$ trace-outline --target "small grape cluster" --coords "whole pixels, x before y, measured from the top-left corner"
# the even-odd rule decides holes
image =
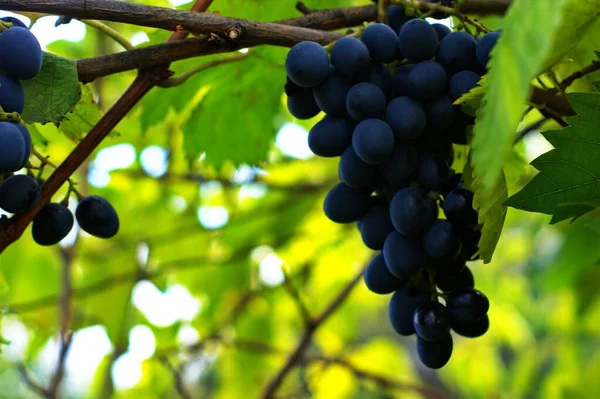
[[[493,32],[476,39],[473,35],[410,16],[402,6],[391,6],[389,10],[389,24],[375,23],[365,28],[360,39],[348,36],[336,41],[328,52],[315,42],[300,42],[290,50],[286,59],[287,82],[285,89],[290,113],[300,119],[312,118],[322,111],[327,115],[313,126],[309,133],[308,144],[314,154],[324,157],[340,157],[338,173],[340,181],[326,196],[323,207],[325,215],[335,223],[357,223],[363,242],[368,248],[381,251],[367,266],[364,283],[376,294],[393,294],[389,306],[390,322],[398,334],[405,336],[417,333],[417,352],[424,366],[437,369],[449,362],[453,346],[450,330],[467,337],[482,336],[489,327],[488,311],[489,302],[485,295],[474,289],[474,277],[465,262],[478,258],[478,246],[481,235],[477,212],[473,209],[473,193],[462,187],[462,174],[450,169],[454,157],[453,144],[467,145],[467,131],[475,120],[452,103],[475,87],[483,74],[499,33]],[[445,218],[439,217],[441,207]]]
[[[2,116],[0,123],[0,208],[7,212],[16,214],[28,211],[40,201],[43,179],[23,174],[12,173],[27,167],[32,150],[32,141],[29,131],[21,121],[21,115],[25,107],[25,94],[20,81],[34,78],[41,71],[43,62],[43,52],[37,39],[19,19],[12,17],[2,17],[0,21],[0,93],[0,112]],[[108,238],[116,234],[119,227],[119,220],[117,214],[111,204],[103,198],[94,195],[81,198],[75,213],[78,223],[83,230],[97,237]],[[32,233],[35,242],[41,245],[54,245],[63,239],[71,230],[74,224],[74,218],[65,203],[49,203],[44,206],[33,220]]]

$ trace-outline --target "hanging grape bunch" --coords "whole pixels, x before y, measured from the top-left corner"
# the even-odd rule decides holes
[[[35,177],[29,174],[14,174],[25,167],[30,174],[32,169],[28,163],[32,150],[32,140],[29,132],[21,118],[25,105],[25,94],[20,81],[32,79],[41,71],[43,60],[43,52],[37,39],[20,20],[12,17],[2,17],[0,23],[0,98],[0,209],[15,214],[26,212],[31,209],[40,201],[42,180],[40,176]],[[67,206],[68,197],[60,203],[50,203],[45,205],[34,218],[32,225],[33,240],[40,245],[53,245],[64,239],[74,226],[74,218]],[[119,219],[113,207],[103,198],[96,196],[79,197],[80,201],[76,211],[76,218],[81,228],[89,234],[103,238],[113,237],[119,229]],[[70,187],[69,194],[78,192]],[[40,175],[43,167],[38,168]]]
[[[424,366],[435,369],[443,367],[451,357],[453,345],[451,331],[466,337],[479,337],[487,331],[489,301],[483,293],[474,289],[474,277],[465,262],[477,259],[478,243],[481,236],[477,213],[473,207],[473,193],[462,187],[462,174],[448,167],[453,163],[453,144],[467,145],[466,129],[474,123],[474,118],[462,112],[453,102],[475,87],[483,74],[499,33],[489,33],[478,39],[465,31],[452,32],[445,26],[409,16],[404,7],[399,5],[388,8],[389,24],[376,23],[368,26],[359,38],[347,36],[334,43],[329,53],[315,42],[301,42],[290,50],[286,59],[288,108],[291,114],[300,119],[312,118],[322,111],[327,115],[310,129],[308,144],[314,154],[324,157],[339,157],[339,183],[325,196],[324,214],[335,223],[357,223],[363,242],[368,248],[381,251],[367,266],[364,283],[376,294],[393,294],[389,306],[389,320],[397,333],[404,336],[417,334],[417,352]],[[435,18],[446,17],[436,13]]]

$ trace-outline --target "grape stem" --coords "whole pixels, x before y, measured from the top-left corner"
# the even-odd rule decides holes
[[[32,153],[40,162],[40,167],[28,167],[31,169],[38,169],[38,177],[41,177],[43,172],[44,167],[47,165],[54,169],[58,169],[56,165],[50,161],[49,156],[45,156],[38,151],[35,147],[32,147]],[[67,180],[68,186],[68,190],[66,195],[60,203],[67,205],[71,193],[75,194],[79,201],[84,197],[76,188],[76,182],[69,178]]]
[[[491,32],[488,28],[479,22],[467,16],[461,12],[459,8],[454,8],[442,5],[441,3],[432,3],[422,2],[418,0],[390,0],[390,4],[398,4],[407,7],[413,8],[419,11],[423,10],[430,13],[440,12],[454,16],[463,23],[471,25],[476,28],[479,32],[486,33]]]
[[[122,46],[125,50],[132,50],[135,48],[131,42],[117,31],[105,24],[97,20],[81,19],[80,21],[87,25],[92,27],[109,37]]]
[[[387,16],[389,6],[390,4],[390,0],[378,0],[378,4],[377,15],[378,20],[386,24],[388,23],[388,14]]]

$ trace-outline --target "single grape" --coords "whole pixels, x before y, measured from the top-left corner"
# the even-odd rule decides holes
[[[325,215],[332,221],[336,223],[352,223],[362,218],[368,211],[372,204],[372,199],[369,194],[363,190],[349,187],[342,183],[339,183],[330,190],[325,199],[323,207]]]
[[[380,253],[374,257],[366,268],[364,278],[365,284],[370,291],[380,295],[388,294],[400,289],[405,286],[406,282],[405,280],[398,279],[389,272],[386,265],[382,254]]]
[[[431,59],[436,55],[439,42],[436,31],[427,21],[420,19],[412,19],[403,25],[399,32],[399,50],[402,55],[411,62],[419,62]]]
[[[41,47],[37,39],[27,28],[16,26],[3,31],[0,35],[0,68],[6,74],[14,78],[21,80],[27,80],[36,76],[40,71],[42,67],[43,55]]]
[[[105,198],[95,195],[91,195],[83,198],[79,203],[76,210],[75,215],[79,225],[83,230],[92,235],[101,238],[110,238],[116,235],[119,229],[120,224],[118,215],[114,208]]]
[[[285,65],[287,76],[296,84],[303,87],[314,87],[321,83],[326,77],[329,71],[329,60],[327,52],[322,46],[315,42],[308,41],[304,41],[293,46],[288,53],[285,61]]]
[[[446,220],[437,220],[427,231],[424,236],[422,242],[423,247],[427,255],[436,260],[441,261],[449,261],[457,257],[460,252],[462,244],[459,235],[453,228],[450,222]]]
[[[366,185],[376,179],[377,175],[377,168],[375,165],[369,164],[360,159],[352,147],[350,145],[341,156],[338,170],[340,181],[349,186],[350,187],[361,187]]]
[[[462,71],[455,74],[450,80],[449,88],[452,101],[455,101],[463,95],[467,93],[475,87],[478,83],[481,77],[481,76],[471,71]]]
[[[394,149],[394,134],[388,124],[379,119],[368,119],[359,123],[354,130],[352,137],[352,146],[360,158],[365,162],[371,164],[376,164],[386,161],[391,155]]]
[[[445,36],[440,43],[437,52],[437,60],[446,70],[450,75],[460,71],[469,70],[476,71],[480,67],[475,54],[476,46],[476,41],[473,36],[465,32],[453,32]]]
[[[446,36],[452,32],[450,28],[443,24],[437,23],[432,24],[432,26],[435,30],[438,37],[438,40],[441,42]]]
[[[438,20],[447,18],[448,16],[449,15],[445,13],[440,11],[435,11],[431,16],[431,18],[438,19]],[[442,1],[440,0],[425,0],[425,2],[429,3],[442,4]]]
[[[4,74],[0,74],[0,107],[6,112],[13,112],[22,113],[25,106],[25,97],[23,89],[19,81],[8,75]]]
[[[397,140],[405,140],[414,139],[420,136],[423,132],[427,123],[426,118],[426,114],[422,106],[414,100],[408,97],[398,97],[391,101],[386,107],[385,116],[386,121],[392,129]]]
[[[438,288],[445,292],[449,292],[462,289],[474,288],[475,283],[474,281],[474,277],[469,267],[465,267],[457,274],[448,274],[437,272],[435,276],[435,282]]]
[[[339,70],[351,77],[357,72],[367,67],[371,61],[369,50],[365,44],[360,40],[351,36],[347,36],[335,42],[331,50],[331,64]]]
[[[386,106],[386,97],[383,91],[376,85],[369,83],[359,83],[351,87],[346,96],[346,109],[352,118],[358,121],[362,121],[371,118],[378,118],[382,116]]]
[[[395,60],[399,57],[398,40],[398,35],[393,29],[386,25],[381,23],[376,23],[368,26],[364,31],[361,38],[369,50],[370,56],[374,61],[382,63],[389,63]]]
[[[0,173],[9,173],[21,169],[21,165],[26,153],[26,144],[23,136],[16,124],[9,122],[0,122]]]
[[[460,323],[471,323],[481,319],[486,315],[489,309],[489,299],[481,292],[471,288],[467,288],[465,289],[459,289],[454,291],[447,297],[446,304],[451,320],[454,320]]]
[[[354,127],[354,123],[350,119],[325,116],[322,120],[315,124],[310,130],[308,138],[308,143],[309,147],[314,154],[323,157],[333,157],[340,156],[351,144]]]
[[[390,73],[384,65],[380,63],[371,62],[367,67],[356,72],[352,77],[352,81],[355,83],[370,83],[380,88],[385,95],[387,100],[391,94],[391,78]]]
[[[25,147],[24,155],[18,169],[22,169],[27,163],[29,159],[32,149],[32,141],[31,136],[27,128],[23,124],[19,123],[15,123],[14,126],[19,130],[22,135],[24,141]]]
[[[488,331],[489,327],[489,316],[485,315],[484,317],[472,323],[462,323],[455,320],[451,320],[451,327],[456,333],[465,337],[471,338],[475,338],[479,337],[483,335]]]
[[[393,5],[388,8],[388,24],[395,32],[399,32],[403,25],[410,20],[415,18],[414,16],[410,16],[406,15],[406,11],[402,5]]]
[[[431,130],[440,131],[447,131],[455,122],[457,113],[451,100],[446,94],[426,103],[425,109],[427,117],[427,128]]]
[[[393,76],[391,84],[392,86],[392,94],[394,97],[405,96],[410,96],[415,90],[410,79],[409,78],[411,70],[414,68],[414,64],[407,64],[405,65],[400,65]]]
[[[436,301],[430,301],[419,306],[414,312],[413,321],[414,326],[417,336],[427,341],[433,342],[442,340],[449,332],[450,328],[450,320],[446,308],[440,303]]]
[[[473,194],[471,191],[460,188],[452,191],[445,196],[443,206],[443,210],[446,217],[453,225],[459,228],[463,228],[468,226],[477,224],[478,220],[477,212],[473,208]]]
[[[27,25],[16,17],[8,16],[7,16],[0,18],[1,21],[8,22],[13,24],[13,27],[18,27],[27,28]]]
[[[410,70],[408,78],[412,89],[410,96],[419,100],[431,100],[443,94],[447,91],[448,78],[445,70],[439,63],[432,61],[424,61],[415,65]]]
[[[427,367],[433,369],[439,369],[448,363],[452,354],[453,348],[453,341],[450,334],[446,334],[442,340],[435,342],[429,342],[417,336],[417,351],[420,361]]]
[[[420,157],[417,172],[417,179],[420,186],[426,190],[432,191],[443,192],[448,184],[450,175],[449,172],[449,167],[445,160],[438,154],[427,153],[423,153]]]
[[[412,144],[405,142],[396,141],[394,151],[389,159],[377,165],[377,168],[380,174],[389,184],[400,185],[408,184],[414,175],[416,171],[418,160],[418,152]]]
[[[68,235],[74,224],[74,217],[68,208],[64,205],[57,203],[47,203],[33,219],[32,228],[32,235],[35,242],[40,245],[45,246],[55,245]]]
[[[390,301],[388,309],[390,324],[397,333],[403,336],[409,336],[415,333],[413,318],[416,308],[429,301],[429,295],[422,291],[413,288],[403,287],[395,292]]]
[[[30,209],[40,200],[40,188],[35,178],[27,175],[15,175],[5,180],[0,186],[0,208],[11,213],[19,213],[24,212]]]
[[[500,36],[500,32],[489,32],[477,40],[476,47],[476,57],[478,61],[483,68],[486,68],[490,58],[491,51],[495,46]]]
[[[396,230],[405,236],[418,237],[425,233],[433,224],[436,220],[438,215],[438,207],[434,200],[428,197],[426,192],[419,188],[404,188],[397,192],[392,199],[390,206],[390,212],[391,220]]]
[[[313,90],[309,88],[299,88],[302,89],[293,95],[287,97],[287,106],[288,110],[295,118],[304,120],[309,119],[317,115],[321,110],[315,101],[313,94]]]
[[[384,257],[389,270],[395,276],[399,278],[408,278],[416,274],[422,267],[424,263],[425,255],[419,239],[405,236],[395,231],[389,234],[384,243],[383,250]]]
[[[351,87],[351,82],[345,75],[334,68],[333,67],[323,82],[312,89],[316,103],[321,110],[327,114],[333,116],[342,117],[346,115],[346,96]]]
[[[361,220],[360,233],[364,244],[369,248],[375,250],[381,250],[387,237],[394,229],[390,219],[389,207],[383,205],[374,205]]]

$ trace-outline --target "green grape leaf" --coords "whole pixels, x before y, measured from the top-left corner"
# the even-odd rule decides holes
[[[581,39],[600,13],[600,0],[589,0],[582,3],[578,0],[560,0],[550,1],[528,0],[516,0],[508,11],[501,37],[493,51],[488,74],[488,89],[483,100],[474,129],[474,139],[472,144],[474,172],[485,189],[491,189],[501,175],[503,165],[512,148],[512,140],[522,118],[524,109],[530,90],[530,83],[533,78],[557,61]]]
[[[521,190],[506,201],[506,205],[528,211],[554,215],[550,223],[554,223],[571,218],[575,219],[600,205],[600,138],[598,134],[600,127],[600,93],[571,93],[566,96],[577,114],[567,119],[569,126],[563,129],[547,131],[542,134],[555,148],[535,159],[531,164],[540,172]]]
[[[41,71],[37,76],[29,80],[21,81],[25,94],[26,105],[22,117],[27,123],[59,123],[68,112],[72,111],[81,98],[81,91],[77,73],[77,65],[75,61],[64,58],[45,52]]]
[[[476,86],[468,92],[464,94],[454,101],[453,105],[459,105],[462,111],[470,115],[475,116],[477,112],[481,105],[481,102],[487,90],[486,76],[483,76],[477,86]]]
[[[504,203],[507,197],[507,188],[505,176],[501,171],[501,178],[497,180],[495,184],[491,189],[485,188],[478,178],[475,177],[471,157],[469,156],[468,161],[463,172],[463,187],[474,192],[473,207],[478,213],[478,220],[481,227],[482,236],[479,242],[479,254],[484,263],[490,262],[502,232],[503,227],[507,212],[507,208]]]
[[[66,115],[59,126],[59,130],[63,133],[70,139],[76,142],[83,138],[83,137],[100,119],[102,115],[100,108],[94,99],[89,85],[81,85],[82,95],[82,100],[78,102],[74,109]]]

